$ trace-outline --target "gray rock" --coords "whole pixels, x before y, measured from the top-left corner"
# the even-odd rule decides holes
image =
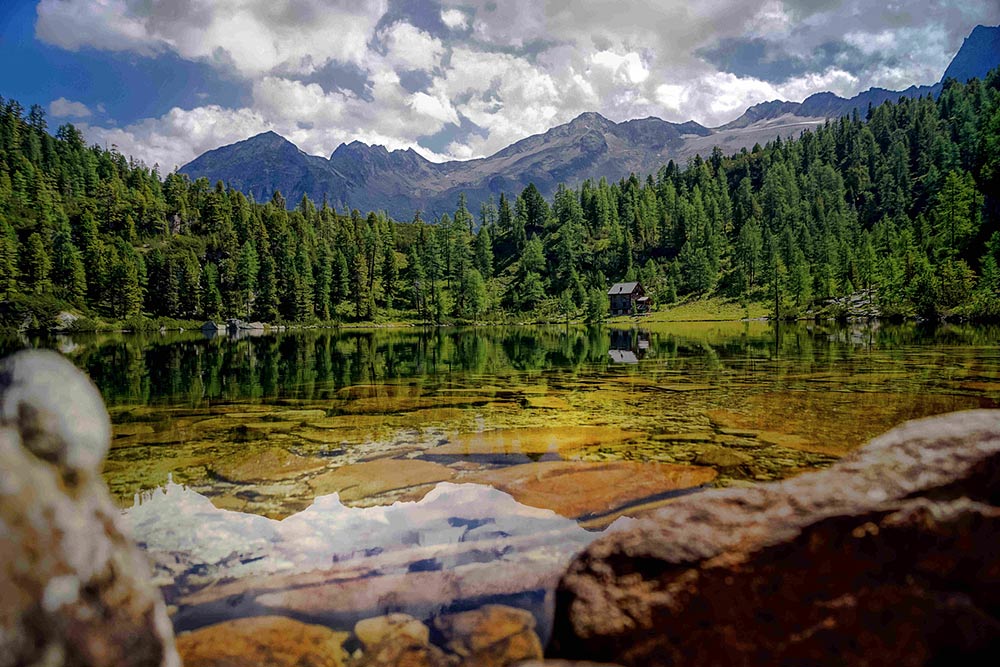
[[[110,421],[99,392],[90,380],[63,356],[51,351],[29,350],[16,353],[0,362],[0,425],[17,430],[24,446],[37,456],[60,467],[64,472],[79,475],[90,475],[98,473],[109,446],[111,430]]]
[[[151,585],[146,559],[119,529],[119,514],[97,472],[109,444],[110,424],[98,392],[84,374],[54,352],[27,351],[8,358],[0,366],[0,532],[4,542],[0,554],[0,667],[25,665],[128,666],[178,666],[171,626],[158,590]]]
[[[55,325],[53,328],[58,331],[64,331],[71,328],[76,323],[79,318],[77,315],[66,311],[61,311],[55,318]]]

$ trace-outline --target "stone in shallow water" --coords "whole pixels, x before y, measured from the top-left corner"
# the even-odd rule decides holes
[[[454,661],[437,647],[430,644],[426,638],[418,638],[406,633],[391,632],[379,638],[377,642],[366,644],[363,654],[352,664],[356,667],[453,667]],[[420,625],[427,630],[426,626]]]
[[[523,660],[542,659],[542,646],[534,631],[535,620],[531,613],[524,610],[501,605],[486,605],[478,609],[442,616],[435,619],[435,626],[445,638],[447,649],[461,657],[462,667],[502,667],[515,664]]]
[[[489,454],[536,455],[551,453],[563,453],[590,446],[603,445],[608,446],[615,445],[645,436],[642,432],[625,430],[613,427],[589,426],[561,426],[557,427],[535,427],[504,429],[462,434],[450,439],[448,443],[427,451],[428,456],[482,455]]]
[[[296,477],[325,468],[326,464],[322,461],[299,456],[279,447],[269,447],[261,450],[235,453],[224,457],[210,464],[210,470],[219,477],[234,482],[269,481],[282,480]]]
[[[425,492],[431,490],[433,484],[452,479],[456,473],[445,466],[428,461],[409,459],[380,459],[338,468],[309,480],[309,485],[317,495],[339,493],[341,502],[347,503],[356,502],[369,497],[420,487],[426,487]]]
[[[726,447],[709,445],[703,446],[693,461],[698,465],[708,466],[718,468],[734,468],[752,463],[753,458],[745,453],[734,451]]]
[[[634,504],[674,491],[696,487],[709,483],[716,478],[717,472],[713,468],[667,464],[626,462],[610,462],[604,463],[548,461],[511,466],[477,474],[463,480],[487,484],[510,494],[518,501],[530,506],[550,509],[567,518],[581,518],[608,515]]]
[[[429,641],[429,628],[421,622],[410,615],[398,613],[360,620],[355,626],[354,633],[366,650],[374,648],[388,639],[394,637],[405,637],[421,645],[427,645]]]
[[[308,624],[280,616],[259,616],[224,622],[181,635],[177,639],[177,647],[186,667],[341,667],[347,663],[347,655],[342,646],[349,634],[333,631],[323,626]]]

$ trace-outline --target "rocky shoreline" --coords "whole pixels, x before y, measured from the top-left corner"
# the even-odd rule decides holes
[[[268,594],[268,578],[257,580],[255,598],[223,581],[200,592],[205,616],[175,638],[160,592],[153,584],[145,553],[134,547],[98,473],[111,437],[107,414],[96,388],[71,364],[54,353],[23,352],[6,359],[0,369],[0,586],[0,665],[155,665],[166,666],[314,665],[318,666],[580,664],[564,660],[589,660],[621,665],[795,664],[932,665],[949,658],[967,665],[993,664],[1000,640],[1000,411],[978,410],[909,422],[874,440],[826,470],[760,486],[713,490],[673,498],[657,509],[634,509],[641,518],[589,542],[564,573],[526,564],[497,568],[470,561],[485,572],[476,591],[459,591],[444,571],[406,568],[395,577],[379,577],[380,598],[360,571],[343,580],[337,569],[281,577],[279,593]],[[526,592],[559,582],[555,602],[542,619],[501,595],[514,579]],[[408,614],[391,612],[406,598],[432,601],[433,612]],[[470,601],[469,608],[442,608],[439,598],[450,595]],[[332,607],[344,610],[336,625],[321,622]],[[241,619],[222,613],[250,600]],[[355,605],[361,598],[380,600],[367,611]],[[219,604],[218,622],[212,622],[212,604]],[[552,617],[552,639],[542,647]]]

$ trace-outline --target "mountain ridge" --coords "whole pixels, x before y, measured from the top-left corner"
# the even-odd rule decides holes
[[[204,176],[213,182],[220,180],[262,202],[278,189],[292,206],[306,194],[314,201],[326,200],[338,207],[385,211],[395,219],[408,219],[421,210],[427,218],[453,210],[460,193],[465,193],[471,211],[499,192],[516,193],[532,182],[547,197],[560,182],[574,187],[587,178],[616,180],[630,173],[653,173],[670,160],[683,161],[697,154],[706,155],[717,145],[727,154],[775,139],[793,137],[810,127],[904,97],[938,96],[946,80],[979,77],[1000,63],[1000,27],[977,26],[965,40],[939,83],[929,86],[912,86],[900,92],[875,87],[846,99],[829,92],[816,93],[799,102],[774,100],[750,106],[739,118],[711,129],[693,121],[675,123],[652,116],[615,122],[594,111],[584,112],[568,122],[512,143],[489,156],[462,161],[431,162],[412,149],[392,150],[356,140],[341,144],[326,158],[307,154],[272,130],[204,153],[178,170],[194,178]]]

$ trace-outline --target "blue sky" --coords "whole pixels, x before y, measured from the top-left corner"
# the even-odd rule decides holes
[[[874,3],[867,0],[669,0],[101,0],[5,0],[0,13],[0,95],[47,108],[51,127],[74,121],[91,141],[112,145],[166,171],[207,150],[268,130],[277,131],[311,154],[329,155],[339,143],[357,139],[394,149],[413,148],[431,159],[462,159],[490,154],[521,138],[569,120],[585,111],[597,111],[616,121],[653,115],[672,121],[694,120],[713,127],[739,116],[749,105],[772,99],[799,100],[826,89],[847,97],[875,85],[895,89],[935,82],[975,24],[1000,24],[1000,3],[965,0]]]

